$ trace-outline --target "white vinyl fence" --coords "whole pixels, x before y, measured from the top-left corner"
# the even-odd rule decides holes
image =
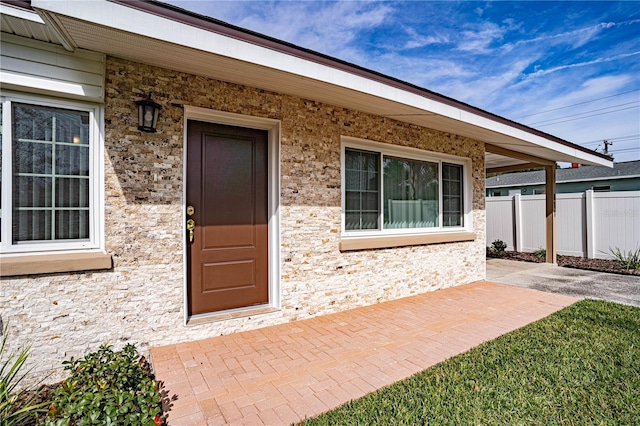
[[[584,193],[556,194],[557,254],[594,258],[610,258],[610,249],[619,249],[627,252],[640,247],[640,191],[602,192],[594,192],[590,190]],[[486,197],[487,245],[498,239],[507,243],[507,250],[514,250],[524,252],[532,252],[545,247],[545,195],[532,195],[528,196],[515,195],[511,196]]]

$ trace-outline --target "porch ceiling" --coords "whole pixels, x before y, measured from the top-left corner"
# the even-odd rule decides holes
[[[384,76],[346,64],[300,49],[298,56],[288,44],[281,49],[272,39],[261,40],[259,35],[250,34],[244,39],[212,31],[208,26],[219,25],[169,9],[163,16],[123,5],[116,1],[90,2],[62,2],[42,0],[34,0],[30,3],[49,23],[53,22],[62,44],[174,70],[291,95],[360,111],[479,140],[486,143],[546,160],[612,166],[609,159],[557,138],[509,121],[450,99]],[[488,153],[485,159],[487,169],[526,163],[519,159]],[[165,7],[144,2],[145,8],[156,8],[150,12],[165,12]]]
[[[523,165],[527,164],[527,162],[522,160],[515,159],[510,157],[500,155],[488,152],[485,152],[485,168],[489,170],[490,169],[497,169],[507,167]]]

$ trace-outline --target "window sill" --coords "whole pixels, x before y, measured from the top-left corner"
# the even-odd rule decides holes
[[[95,270],[112,269],[112,260],[111,255],[100,252],[84,252],[82,253],[46,254],[23,255],[0,258],[0,277],[9,276],[30,275]]]
[[[339,247],[340,251],[348,251],[387,248],[409,246],[434,244],[455,242],[474,241],[476,238],[476,234],[471,232],[453,232],[449,233],[428,234],[416,235],[402,235],[366,237],[353,237],[341,239]]]

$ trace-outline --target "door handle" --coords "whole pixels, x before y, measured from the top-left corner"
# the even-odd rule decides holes
[[[188,219],[187,222],[187,229],[189,232],[189,241],[192,242],[193,242],[194,237],[195,221],[192,219]]]

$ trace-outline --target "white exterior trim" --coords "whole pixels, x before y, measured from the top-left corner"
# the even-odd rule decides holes
[[[281,309],[280,269],[281,262],[280,247],[280,121],[272,119],[244,115],[185,105],[184,109],[183,150],[183,184],[182,223],[186,223],[187,154],[187,121],[192,120],[264,130],[268,131],[268,214],[269,218],[268,229],[269,283],[269,301],[267,305],[260,305],[255,307],[239,308],[192,316],[188,315],[188,291],[187,270],[188,266],[186,228],[183,227],[183,259],[184,269],[183,273],[184,285],[184,324],[188,324],[192,319],[205,320],[209,317],[213,320],[220,318],[228,319],[229,315],[245,314],[250,315],[262,309],[265,313]]]
[[[11,108],[6,107],[14,102],[89,112],[90,128],[90,143],[89,147],[90,165],[89,186],[92,193],[89,214],[90,232],[90,241],[52,243],[48,242],[38,243],[25,243],[14,246],[11,242],[12,188],[12,160],[11,149],[3,149],[4,154],[2,160],[3,182],[8,182],[3,188],[1,206],[8,206],[3,209],[2,234],[4,240],[0,245],[1,253],[3,257],[32,254],[98,251],[105,252],[105,204],[104,163],[103,159],[104,151],[104,113],[102,105],[65,100],[15,92],[3,91],[0,100],[3,104],[3,120],[2,133],[8,135],[12,134]],[[4,137],[2,143],[8,145],[12,143],[12,137]]]

